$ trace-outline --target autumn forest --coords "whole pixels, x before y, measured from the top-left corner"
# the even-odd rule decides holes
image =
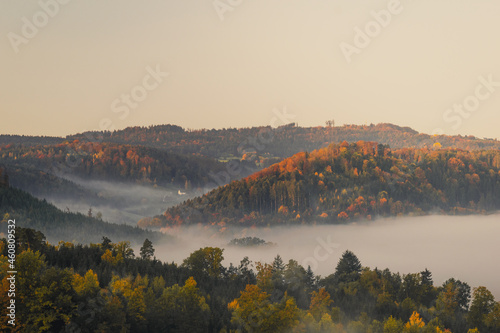
[[[0,311],[3,319],[8,316],[11,265],[16,264],[16,326],[0,320],[0,332],[323,332],[354,333],[439,332],[500,333],[500,305],[492,286],[475,285],[450,273],[445,280],[435,278],[432,271],[424,267],[411,271],[391,270],[389,260],[380,267],[367,267],[346,238],[339,240],[346,249],[331,251],[336,263],[323,263],[323,276],[299,258],[289,258],[284,246],[272,239],[272,228],[359,226],[392,219],[432,216],[465,217],[494,216],[500,208],[500,145],[496,140],[469,136],[429,135],[391,124],[302,127],[292,123],[285,126],[194,130],[172,125],[132,127],[116,131],[87,132],[61,137],[0,136]],[[180,261],[166,249],[181,248],[193,241],[187,236],[189,231],[202,232],[203,242],[191,244],[194,249]],[[272,260],[258,259],[266,251],[275,251]],[[235,260],[234,248],[248,253]],[[270,237],[258,238],[251,233],[256,230]],[[15,237],[8,231],[15,220]],[[224,246],[210,244],[223,238]],[[15,256],[10,251],[15,241]]]

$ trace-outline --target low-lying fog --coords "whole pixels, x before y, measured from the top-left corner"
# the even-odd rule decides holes
[[[214,236],[197,228],[185,229],[174,234],[181,240],[179,245],[154,244],[156,257],[163,261],[180,263],[193,251],[206,246],[224,247],[225,267],[231,262],[237,266],[242,258],[247,256],[253,261],[271,262],[279,253],[285,262],[293,258],[304,266],[311,265],[315,273],[325,277],[333,272],[341,255],[346,249],[353,251],[359,258],[363,266],[382,269],[389,268],[392,272],[409,273],[417,273],[427,268],[433,273],[434,285],[440,285],[451,276],[466,282],[472,287],[485,286],[495,295],[496,300],[500,301],[500,243],[498,239],[500,232],[500,215],[468,216],[463,217],[441,216],[413,217],[384,219],[373,222],[344,225],[278,227],[270,229],[245,229],[223,236]],[[250,248],[230,247],[226,244],[233,238],[253,236],[278,244],[274,247]]]
[[[52,196],[45,197],[46,200],[62,210],[69,210],[73,212],[88,213],[89,208],[92,208],[92,212],[95,217],[98,212],[101,212],[103,221],[119,224],[125,224],[135,226],[140,219],[151,216],[160,215],[168,208],[189,199],[207,193],[208,189],[186,192],[180,187],[165,188],[134,184],[135,183],[121,183],[108,181],[88,180],[84,180],[80,178],[66,176],[65,179],[69,180],[97,195],[100,199],[85,200],[70,198],[63,198]]]

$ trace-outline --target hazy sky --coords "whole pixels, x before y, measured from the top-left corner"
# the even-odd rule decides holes
[[[189,128],[213,128],[270,125],[274,108],[285,108],[301,126],[317,126],[332,118],[340,125],[346,123],[364,124],[386,122],[409,126],[427,134],[436,131],[500,138],[497,130],[500,117],[500,47],[498,42],[500,2],[496,0],[403,0],[399,1],[353,0],[173,0],[151,1],[116,0],[68,0],[20,1],[0,0],[0,84],[1,134],[28,134],[61,135],[103,128],[172,123]],[[149,72],[169,73],[154,77]]]

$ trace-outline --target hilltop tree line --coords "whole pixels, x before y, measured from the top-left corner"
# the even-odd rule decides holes
[[[204,129],[189,130],[175,125],[160,125],[144,127],[130,127],[123,130],[98,132],[88,132],[67,137],[68,140],[78,139],[84,141],[98,138],[104,142],[110,142],[145,145],[185,154],[198,154],[215,158],[228,154],[232,154],[240,157],[246,152],[257,152],[260,157],[264,157],[268,154],[277,157],[285,158],[302,151],[310,151],[324,147],[333,142],[346,141],[350,142],[365,141],[374,141],[389,145],[395,148],[418,148],[431,147],[438,141],[443,148],[457,148],[474,150],[481,149],[500,149],[500,142],[492,139],[481,139],[471,136],[454,136],[421,134],[410,128],[384,123],[373,125],[354,125],[334,126],[332,121],[328,126],[306,127],[300,127],[293,123],[276,127],[266,126],[246,128]]]
[[[228,225],[260,225],[311,222],[336,223],[357,219],[370,219],[382,216],[422,215],[432,211],[447,214],[466,214],[491,212],[500,208],[500,150],[480,151],[467,151],[452,149],[405,149],[393,150],[381,144],[360,141],[352,144],[345,142],[308,153],[299,153],[250,176],[212,191],[205,195],[168,209],[163,215],[151,220],[141,221],[140,226],[174,226],[186,224],[213,224],[223,229]]]
[[[137,258],[128,241],[114,243],[105,236],[101,242],[84,246],[61,241],[58,245],[47,244],[44,234],[32,229],[18,228],[17,233],[16,327],[12,329],[5,320],[0,322],[1,332],[270,332],[358,332],[362,333],[431,332],[498,332],[500,328],[500,305],[486,287],[471,288],[467,283],[451,278],[438,287],[434,285],[431,272],[425,270],[419,273],[402,274],[362,266],[355,254],[349,251],[344,252],[336,267],[332,267],[332,274],[324,278],[314,275],[310,267],[305,268],[292,258],[286,264],[279,255],[270,263],[252,262],[245,256],[238,266],[223,266],[224,249],[208,247],[195,251],[180,264],[159,262],[154,256],[154,245],[146,238]],[[0,242],[0,310],[2,317],[6,317],[8,278],[7,240],[3,238]]]
[[[473,150],[482,149],[500,149],[500,143],[493,139],[480,139],[473,136],[461,136],[431,135],[420,133],[408,127],[403,127],[387,123],[364,125],[351,125],[335,126],[334,120],[328,120],[326,126],[308,127],[300,127],[296,124],[292,123],[277,127],[265,126],[245,128],[201,129],[185,129],[179,126],[167,124],[142,127],[138,126],[112,131],[94,131],[71,135],[65,138],[53,137],[39,137],[12,135],[0,135],[0,144],[33,145],[53,145],[77,139],[81,142],[112,142],[122,144],[131,144],[159,148],[184,154],[195,154],[217,158],[226,154],[231,154],[241,156],[242,151],[256,151],[278,157],[285,158],[302,151],[311,151],[325,146],[331,142],[337,142],[345,140],[349,142],[366,141],[375,141],[397,148],[417,148],[432,147],[437,141],[445,148],[457,148]]]
[[[18,135],[12,135],[0,134],[0,145],[14,144],[17,145],[38,145],[42,144],[45,145],[63,143],[64,139],[60,137],[40,136]]]

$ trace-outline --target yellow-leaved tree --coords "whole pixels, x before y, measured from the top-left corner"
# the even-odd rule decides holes
[[[319,291],[314,291],[310,294],[312,295],[309,310],[309,312],[314,318],[317,321],[321,320],[322,317],[325,313],[331,316],[330,309],[330,305],[334,302],[332,301],[330,295],[324,288],[320,288]]]
[[[420,316],[419,312],[414,311],[411,316],[408,322],[405,324],[403,332],[414,333],[420,332],[421,330],[425,325],[425,324]]]
[[[271,303],[269,299],[270,295],[262,290],[256,285],[247,285],[245,290],[241,292],[240,297],[229,303],[228,307],[232,312],[232,317],[231,322],[238,327],[241,332],[283,332],[288,331],[295,327],[299,324],[299,319],[300,311],[297,306],[293,297],[289,297],[286,293],[280,302],[275,303]]]

